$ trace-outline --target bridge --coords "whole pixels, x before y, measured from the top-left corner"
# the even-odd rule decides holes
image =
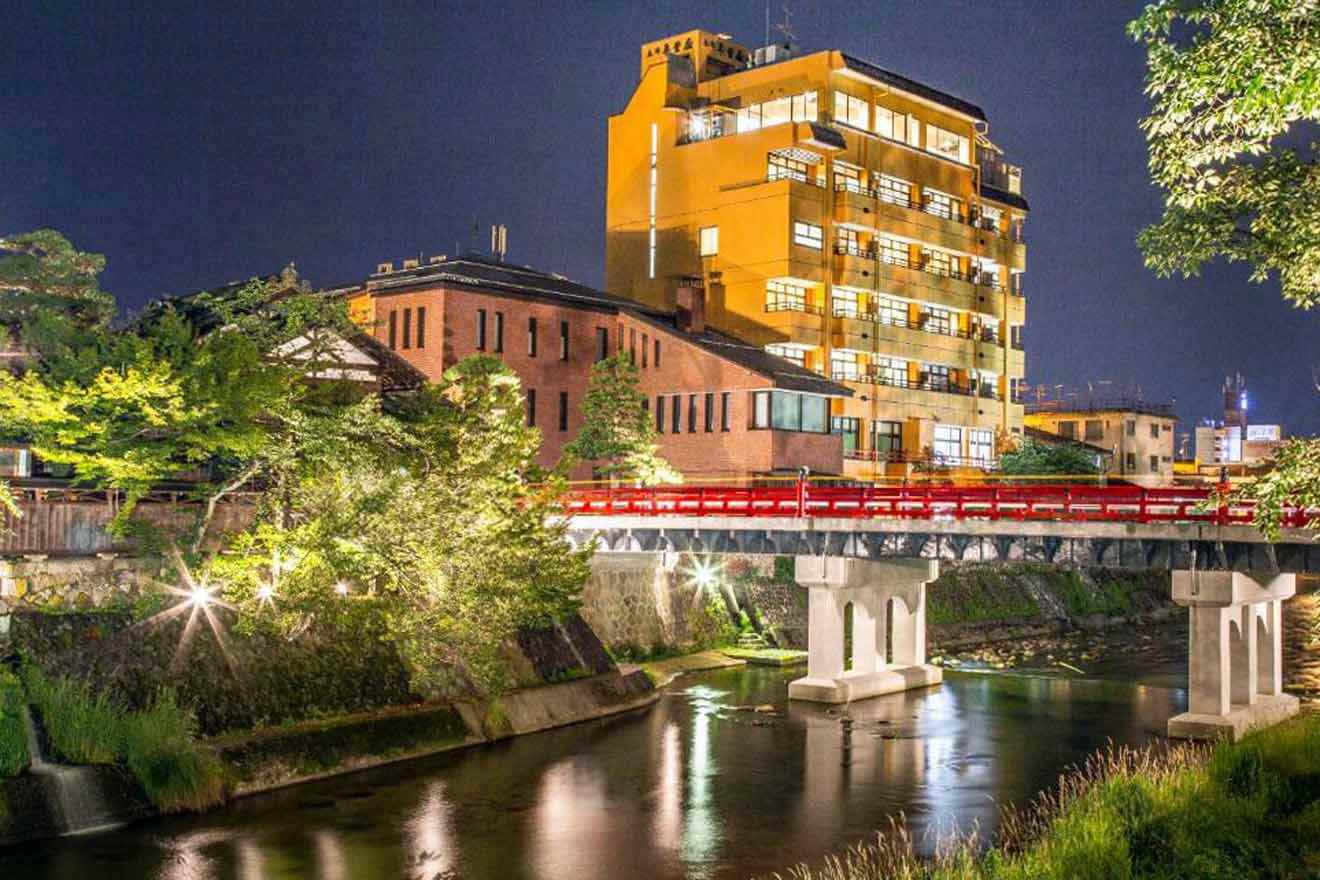
[[[1276,722],[1297,711],[1297,700],[1282,691],[1282,602],[1294,594],[1297,572],[1320,572],[1320,547],[1308,525],[1320,522],[1320,510],[1285,509],[1279,541],[1271,543],[1252,524],[1255,512],[1249,504],[1223,503],[1212,489],[1054,484],[823,486],[801,480],[789,485],[758,487],[689,486],[588,488],[571,491],[565,501],[573,542],[595,545],[600,552],[717,553],[795,555],[797,582],[809,591],[808,673],[790,685],[789,698],[838,703],[939,683],[943,672],[925,661],[925,595],[941,561],[1019,561],[1172,570],[1174,601],[1189,608],[1189,711],[1169,720],[1169,736],[1237,738],[1251,728]],[[852,668],[845,671],[845,626],[851,626]]]

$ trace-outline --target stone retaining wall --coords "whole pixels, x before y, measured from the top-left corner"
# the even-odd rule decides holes
[[[664,651],[688,649],[712,644],[731,626],[721,619],[722,610],[717,594],[700,590],[690,574],[691,560],[684,554],[671,566],[666,566],[662,555],[653,553],[611,553],[598,555],[592,559],[592,572],[583,591],[581,616],[600,639],[617,656],[640,657]]]

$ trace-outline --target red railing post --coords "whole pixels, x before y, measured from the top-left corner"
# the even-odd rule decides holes
[[[808,469],[804,467],[799,470],[796,487],[797,514],[798,518],[805,518],[806,514],[807,486],[807,479]]]
[[[1220,468],[1220,479],[1217,487],[1217,491],[1220,503],[1217,509],[1217,524],[1224,525],[1228,523],[1229,513],[1229,509],[1227,501],[1229,492],[1231,488],[1231,484],[1228,477],[1226,468]]]

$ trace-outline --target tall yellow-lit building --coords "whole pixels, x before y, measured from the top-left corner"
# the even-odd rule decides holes
[[[982,467],[1022,428],[1023,411],[1016,394],[1025,370],[1022,347],[1025,202],[1018,172],[988,139],[986,117],[977,106],[835,50],[799,55],[783,44],[752,50],[722,34],[694,30],[642,46],[639,83],[625,110],[609,119],[606,250],[607,287],[661,308],[674,309],[679,290],[704,289],[706,322],[850,386],[855,396],[833,402],[832,427],[844,436],[849,476],[898,475],[933,457],[952,466]]]

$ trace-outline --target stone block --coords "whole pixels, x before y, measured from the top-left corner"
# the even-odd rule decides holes
[[[801,678],[790,683],[788,694],[790,699],[833,704],[843,703],[936,685],[942,682],[942,671],[939,667],[924,664],[919,666],[889,667],[875,672],[846,672],[836,678]]]
[[[1167,732],[1170,738],[1205,740],[1223,739],[1235,743],[1252,730],[1272,726],[1298,713],[1300,705],[1296,697],[1286,693],[1273,696],[1260,696],[1251,705],[1233,705],[1228,713],[1220,715],[1187,712],[1171,718],[1168,723]]]

